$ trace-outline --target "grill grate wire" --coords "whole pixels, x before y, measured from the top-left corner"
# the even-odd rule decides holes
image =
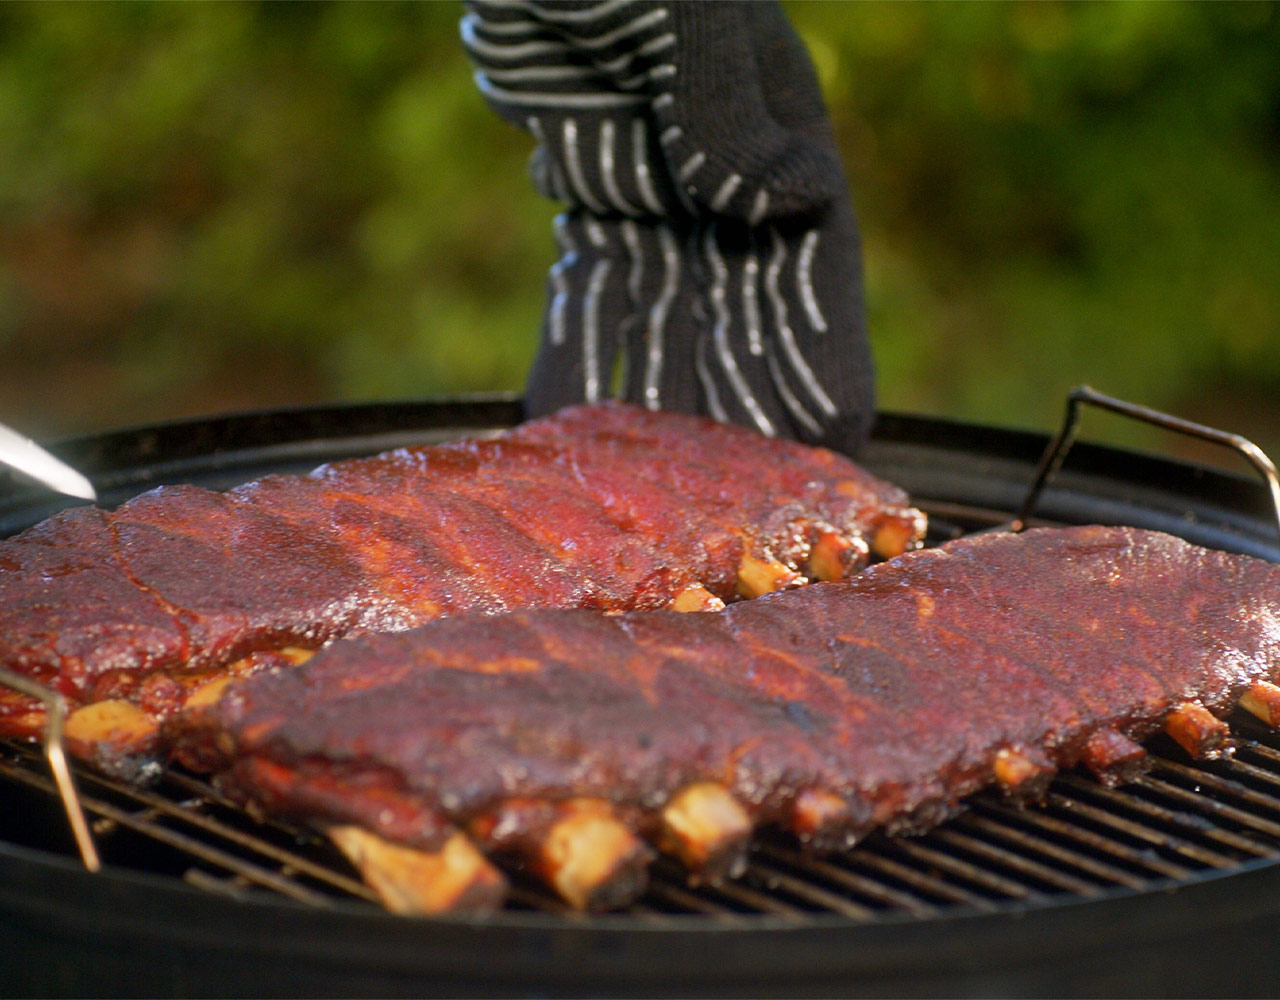
[[[1280,855],[1280,738],[1239,711],[1230,721],[1237,736],[1237,754],[1219,761],[1192,762],[1170,741],[1158,737],[1149,747],[1154,762],[1150,772],[1130,785],[1112,789],[1074,771],[1058,775],[1041,803],[1014,804],[992,790],[971,798],[962,814],[926,834],[904,838],[875,834],[852,849],[817,857],[781,835],[761,834],[742,878],[717,885],[690,885],[676,863],[661,858],[652,868],[650,889],[624,916],[652,922],[702,917],[732,924],[764,917],[800,922],[823,914],[862,924],[891,918],[928,919],[1128,891],[1145,891]],[[104,863],[176,877],[201,890],[240,897],[285,898],[306,906],[378,906],[375,895],[327,841],[307,830],[272,821],[259,822],[223,798],[208,781],[169,767],[154,786],[139,787],[74,764],[77,786]],[[0,779],[55,810],[59,794],[38,748],[0,740]],[[920,500],[931,519],[930,544],[1004,524],[1007,514]],[[507,909],[561,918],[571,916],[546,890],[516,874]],[[0,838],[47,850],[58,837],[56,816],[34,834],[18,821],[10,831],[0,815]]]
[[[1280,747],[1245,737],[1236,758],[1207,765],[1186,763],[1155,750],[1152,772],[1127,787],[1110,790],[1075,772],[1058,776],[1042,803],[1008,803],[996,791],[978,794],[964,813],[924,835],[908,837],[873,836],[855,848],[818,857],[780,835],[761,835],[742,878],[718,885],[689,885],[677,865],[662,858],[654,865],[650,890],[628,913],[653,920],[694,915],[733,921],[762,916],[800,921],[823,913],[862,923],[890,916],[929,919],[965,910],[980,911],[1072,898],[1092,898],[1113,891],[1144,891],[1280,855]],[[201,890],[237,896],[253,893],[286,898],[310,906],[330,907],[339,902],[377,907],[376,899],[335,850],[308,831],[273,822],[264,824],[224,804],[209,784],[171,768],[155,788],[139,788],[77,766],[81,795],[105,864],[170,874]],[[0,757],[0,778],[57,804],[57,792],[43,759],[33,747],[5,742]],[[509,910],[562,914],[560,902],[516,875]]]

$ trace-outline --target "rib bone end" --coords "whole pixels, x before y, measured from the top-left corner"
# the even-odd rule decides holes
[[[421,915],[445,913],[489,913],[501,906],[507,890],[506,880],[469,841],[461,832],[454,833],[438,851],[430,852],[391,843],[362,828],[353,826],[336,826],[328,829],[328,836],[351,861],[388,909],[398,914]]]
[[[821,852],[851,847],[865,825],[859,823],[846,799],[832,792],[811,788],[800,791],[791,803],[789,821],[790,830],[806,846]]]
[[[1280,728],[1280,686],[1266,681],[1258,681],[1239,698],[1239,705],[1272,728]]]
[[[806,566],[806,572],[811,578],[826,582],[844,579],[859,568],[865,562],[866,554],[865,543],[857,542],[836,532],[827,531],[821,534],[812,546]]]
[[[1024,748],[1005,747],[997,752],[993,767],[995,778],[1005,793],[1020,798],[1033,798],[1042,796],[1056,771],[1052,764],[1040,755]]]
[[[694,584],[690,585],[679,592],[670,602],[669,609],[683,613],[700,612],[711,612],[723,610],[725,606],[724,602],[700,584]]]
[[[113,699],[99,702],[76,709],[67,717],[64,733],[70,747],[76,755],[102,762],[105,757],[108,761],[123,760],[141,755],[152,749],[158,735],[158,724],[153,716],[128,701]]]
[[[1103,785],[1111,787],[1135,780],[1149,767],[1149,760],[1146,750],[1139,744],[1114,729],[1099,729],[1089,736],[1082,750],[1081,757],[1083,763]]]
[[[744,809],[725,787],[713,782],[701,782],[687,787],[672,798],[662,812],[662,824],[658,839],[660,849],[677,857],[689,871],[693,881],[713,882],[740,874],[745,869],[747,848],[752,830],[752,822]]]
[[[224,691],[234,681],[234,676],[217,677],[200,685],[187,697],[184,708],[190,710],[210,707],[217,703]]]
[[[1166,732],[1193,757],[1213,759],[1229,754],[1233,748],[1228,725],[1208,711],[1204,706],[1186,701],[1170,712],[1165,721]]]
[[[925,516],[922,512],[914,510],[908,513],[883,516],[873,528],[870,539],[870,550],[881,559],[891,559],[919,546],[926,530]]]
[[[742,597],[755,598],[802,583],[805,578],[772,557],[762,558],[745,553],[740,564],[737,575],[737,588]]]
[[[591,800],[580,800],[565,806],[563,816],[550,827],[532,866],[570,906],[583,911],[603,911],[626,906],[640,896],[647,886],[647,870],[653,854],[630,830],[614,816],[608,803]]]

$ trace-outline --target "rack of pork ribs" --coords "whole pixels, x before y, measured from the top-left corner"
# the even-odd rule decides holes
[[[110,511],[74,507],[0,544],[0,665],[56,691],[70,701],[67,736],[73,748],[117,769],[153,746],[159,722],[188,704],[211,700],[228,678],[300,660],[337,637],[403,630],[443,616],[545,606],[586,608],[607,613],[646,608],[719,609],[725,602],[857,572],[873,552],[886,558],[919,544],[925,521],[902,493],[833,452],[772,439],[700,418],[605,404],[573,408],[491,438],[396,450],[375,457],[335,462],[302,476],[274,475],[222,493],[187,485],[158,488]],[[41,703],[0,688],[0,735],[35,737],[45,719]]]
[[[674,855],[697,881],[733,877],[756,827],[777,826],[818,852],[846,846],[874,828],[905,835],[943,821],[974,791],[995,783],[1017,798],[1035,798],[1058,769],[1082,765],[1110,784],[1142,771],[1142,740],[1163,728],[1194,755],[1227,753],[1231,739],[1222,718],[1237,702],[1270,722],[1280,720],[1275,674],[1280,567],[1136,529],[1089,527],[978,535],[916,552],[924,521],[902,494],[835,455],[699,420],[612,406],[578,408],[491,439],[409,450],[323,467],[308,477],[273,477],[220,495],[184,487],[156,491],[110,513],[73,510],[0,545],[0,664],[61,692],[73,707],[66,727],[72,750],[120,772],[162,753],[205,773],[252,812],[310,823],[326,831],[393,911],[487,911],[502,902],[509,867],[542,879],[575,908],[622,906],[641,892],[655,851]],[[7,695],[4,731],[32,738],[44,717],[34,702]],[[871,549],[890,560],[864,569]]]
[[[1058,769],[1082,765],[1108,785],[1130,780],[1144,770],[1143,740],[1162,729],[1196,757],[1228,753],[1231,736],[1222,718],[1238,703],[1270,724],[1280,723],[1280,688],[1273,683],[1280,654],[1280,565],[1191,545],[1168,534],[1088,525],[973,536],[876,565],[848,581],[816,585],[733,605],[715,615],[638,611],[612,616],[555,608],[441,620],[408,632],[335,644],[295,670],[261,674],[232,687],[216,705],[172,719],[168,733],[182,761],[215,777],[227,794],[263,813],[317,824],[348,852],[389,907],[410,913],[491,908],[502,900],[506,880],[489,859],[533,873],[576,908],[608,910],[641,893],[654,850],[674,855],[697,881],[733,876],[756,826],[780,826],[817,851],[847,846],[874,828],[901,835],[926,829],[956,812],[965,796],[994,783],[1021,800],[1038,796]]]
[[[275,475],[221,493],[188,485],[160,487],[112,510],[71,508],[0,544],[0,666],[63,695],[71,710],[66,732],[72,749],[110,769],[125,769],[154,749],[159,722],[185,707],[214,699],[228,678],[294,662],[337,638],[409,628],[443,616],[538,607],[578,607],[606,613],[664,607],[685,611],[718,609],[732,600],[856,573],[873,553],[884,559],[919,544],[926,521],[901,492],[833,452],[776,440],[704,419],[609,403],[569,409],[494,437],[396,450],[372,458],[334,462],[303,476]],[[37,739],[46,718],[43,703],[0,685],[0,736]]]

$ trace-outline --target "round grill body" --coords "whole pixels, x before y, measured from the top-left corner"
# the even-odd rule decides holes
[[[333,853],[300,831],[257,827],[190,776],[174,775],[142,797],[80,771],[81,786],[106,865],[97,875],[83,870],[41,760],[26,748],[0,743],[0,991],[12,995],[845,995],[1271,995],[1280,974],[1280,955],[1272,945],[1280,885],[1280,741],[1244,718],[1231,719],[1242,746],[1234,759],[1201,765],[1156,740],[1153,772],[1132,788],[1107,790],[1076,773],[1059,776],[1042,806],[1015,807],[986,792],[961,817],[920,838],[877,838],[833,858],[812,859],[781,838],[762,837],[744,879],[719,889],[692,889],[659,865],[652,891],[630,912],[589,918],[564,913],[532,887],[518,885],[512,906],[491,917],[414,919],[391,916],[369,901]],[[185,482],[222,489],[273,472],[303,472],[324,461],[500,429],[520,419],[516,399],[486,397],[252,414],[113,433],[68,443],[60,453],[92,476],[108,506],[162,483]],[[1123,523],[1173,532],[1197,543],[1280,561],[1280,544],[1265,490],[1244,477],[1120,450],[1080,445],[1043,496],[1035,516],[1056,523]],[[933,542],[1008,521],[1027,493],[1045,436],[885,414],[861,460],[871,471],[904,487],[931,516]],[[52,514],[59,505],[45,494],[14,489],[0,496],[0,535],[10,534]]]

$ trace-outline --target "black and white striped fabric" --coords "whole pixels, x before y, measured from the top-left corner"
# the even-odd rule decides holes
[[[872,367],[864,329],[859,239],[856,222],[813,68],[802,44],[775,2],[469,0],[460,30],[480,89],[493,109],[537,139],[531,170],[536,188],[567,206],[555,221],[560,258],[551,271],[542,343],[530,375],[527,400],[531,415],[616,395],[653,408],[705,413],[776,435],[854,448],[868,431],[873,408]]]

